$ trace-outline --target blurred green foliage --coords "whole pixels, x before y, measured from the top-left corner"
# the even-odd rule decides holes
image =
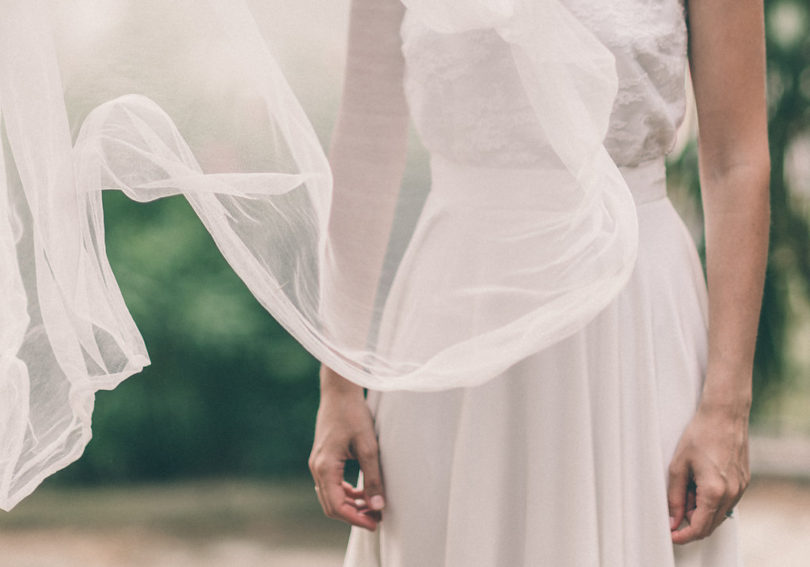
[[[281,475],[305,473],[318,397],[316,362],[266,313],[232,271],[185,200],[174,197],[147,204],[133,203],[116,191],[104,195],[108,253],[126,301],[144,337],[153,364],[124,382],[114,392],[99,392],[93,419],[94,438],[81,460],[58,475],[64,480],[149,480],[218,475],[236,476]]]

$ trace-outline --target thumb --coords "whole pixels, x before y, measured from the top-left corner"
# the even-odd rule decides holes
[[[373,437],[369,438],[365,438],[357,443],[355,447],[355,455],[358,461],[363,474],[363,482],[364,490],[369,507],[373,510],[378,511],[383,509],[385,505],[384,493],[382,482],[379,460],[379,455],[378,444],[376,438]]]
[[[686,504],[689,476],[689,468],[685,462],[678,460],[674,460],[670,466],[669,470],[668,489],[668,502],[670,521],[670,529],[673,531],[677,529],[683,521],[686,513]]]

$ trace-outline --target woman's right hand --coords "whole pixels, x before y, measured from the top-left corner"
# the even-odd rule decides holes
[[[385,504],[380,470],[378,445],[371,413],[365,401],[362,387],[355,385],[327,367],[321,366],[321,399],[317,416],[314,441],[308,464],[315,483],[315,489],[324,512],[328,517],[341,520],[353,525],[374,531],[382,519],[381,512]],[[358,460],[364,479],[363,488],[359,489],[344,481],[345,462],[350,459]]]

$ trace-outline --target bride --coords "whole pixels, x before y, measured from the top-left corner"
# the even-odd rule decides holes
[[[120,189],[139,201],[183,193],[229,262],[264,307],[324,364],[311,468],[324,512],[354,525],[346,558],[348,566],[737,565],[735,506],[748,483],[747,427],[755,333],[764,273],[769,216],[762,4],[756,0],[614,0],[353,0],[345,93],[329,161],[259,32],[246,1],[145,0],[116,7],[40,0],[3,0],[0,22],[0,490],[0,508],[11,509],[46,477],[78,458],[88,440],[95,391],[114,386],[149,363],[144,343],[123,301],[104,249],[103,189]],[[700,163],[707,249],[705,280],[695,247],[667,197],[664,161],[684,112],[686,63],[691,67],[700,124]],[[400,190],[409,120],[430,153],[431,179],[426,198]],[[83,18],[108,36],[104,49],[74,24]],[[359,459],[363,484],[343,482],[344,462]]]
[[[563,0],[564,6],[614,54],[619,83],[604,144],[631,191],[638,222],[638,256],[626,285],[586,326],[525,357],[485,384],[436,392],[367,391],[324,364],[321,373],[321,399],[310,466],[324,513],[353,525],[346,566],[738,565],[735,508],[749,480],[747,437],[753,355],[768,239],[769,209],[762,2],[755,0],[675,0],[598,2]],[[497,197],[527,189],[541,195],[545,178],[532,172],[546,157],[542,129],[551,122],[533,113],[533,92],[509,34],[495,28],[442,29],[430,23],[424,3],[389,0],[353,0],[344,102],[330,153],[336,188],[397,186],[404,168],[407,123],[411,118],[431,156],[432,187],[420,217],[435,235],[476,214],[497,220]],[[684,73],[689,62],[698,109],[701,181],[705,218],[708,294],[695,247],[665,194],[664,159],[685,112]],[[473,277],[525,252],[517,240],[471,267],[453,261],[462,247],[483,247],[474,233],[443,250],[420,247],[422,234],[417,230],[401,264],[446,272],[444,279]],[[427,308],[445,282],[393,283],[386,302],[399,310]],[[336,210],[363,207],[372,227],[376,216],[394,215],[392,205],[371,206],[337,190]],[[344,462],[358,459],[363,481],[357,488],[343,480]],[[382,264],[385,249],[335,249],[336,256],[362,254]],[[408,334],[407,348],[426,349],[433,335]],[[329,230],[349,231],[337,215]]]

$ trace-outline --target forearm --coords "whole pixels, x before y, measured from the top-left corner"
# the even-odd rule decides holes
[[[334,177],[335,190],[330,219],[330,235],[334,244],[333,250],[342,266],[351,266],[351,275],[356,295],[363,296],[355,286],[361,286],[370,295],[374,295],[392,224],[407,153],[407,137],[408,117],[402,92],[389,87],[395,100],[371,101],[368,94],[346,92],[330,150],[329,158]],[[354,108],[359,101],[348,101],[349,97],[359,97],[372,107],[364,109]],[[378,80],[393,80],[390,76]]]
[[[335,187],[329,226],[332,278],[329,283],[340,296],[331,304],[342,309],[334,316],[339,320],[350,319],[359,333],[351,341],[357,346],[362,346],[372,317],[376,293],[389,240],[405,161],[407,138],[407,116],[393,115],[381,117],[353,116],[343,111],[330,149],[330,162],[333,172]]]
[[[735,415],[746,414],[751,401],[751,375],[767,254],[769,222],[769,161],[765,88],[765,48],[762,0],[689,0],[690,35],[690,63],[698,111],[701,182],[706,232],[707,276],[709,292],[709,356],[702,404],[735,409]]]
[[[390,235],[407,154],[408,113],[403,84],[404,65],[399,30],[403,13],[399,0],[352,0],[346,75],[341,106],[329,156],[334,178],[334,191],[330,217],[328,259],[325,270],[323,314],[343,347],[363,349],[374,317],[375,298]]]
[[[333,171],[335,188],[330,219],[330,234],[340,266],[349,266],[355,295],[364,296],[355,286],[362,286],[368,295],[373,295],[385,253],[407,155],[408,113],[403,84],[404,63],[399,32],[402,15],[402,3],[392,0],[352,0],[346,74],[340,110],[328,157]]]
[[[746,414],[751,402],[751,383],[755,344],[766,266],[770,217],[768,185],[769,169],[766,156],[761,155],[745,163],[739,163],[717,174],[707,173],[702,176],[706,225],[706,250],[709,299],[709,342],[708,365],[702,400],[704,404],[732,409]]]
[[[325,365],[321,365],[320,374],[320,382],[321,398],[337,396],[348,396],[352,397],[357,396],[364,397],[364,389],[360,386],[348,380],[335,372]]]

